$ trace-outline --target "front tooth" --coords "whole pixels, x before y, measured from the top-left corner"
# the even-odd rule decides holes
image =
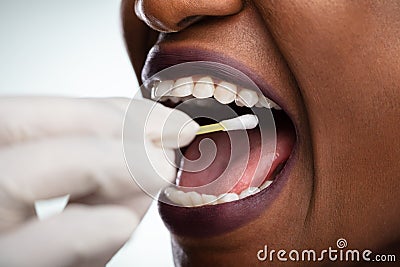
[[[170,80],[167,80],[159,82],[157,86],[153,87],[152,97],[153,99],[156,98],[166,96],[170,96],[171,94],[171,88],[173,87],[174,83],[174,81]]]
[[[174,96],[179,97],[183,97],[188,96],[192,94],[193,90],[194,83],[192,77],[187,77],[183,78],[177,79],[173,86],[174,87],[171,92],[171,95]]]
[[[193,96],[197,98],[208,98],[213,96],[214,92],[214,84],[212,79],[210,79],[212,78],[207,76],[198,80],[195,85],[193,91]]]
[[[238,200],[239,200],[239,196],[235,193],[229,193],[225,194],[221,194],[219,197],[218,203],[224,203],[233,201]]]
[[[199,193],[192,191],[193,192],[189,192],[188,191],[187,196],[188,194],[194,206],[198,206],[203,204],[203,201],[201,195]]]
[[[164,194],[171,200],[172,200],[171,197],[172,195],[176,193],[177,189],[176,189],[172,187],[169,187],[164,190]]]
[[[217,204],[217,197],[214,195],[203,194],[201,195],[203,202],[203,204]]]
[[[170,200],[176,204],[182,204],[181,202],[181,198],[180,196],[185,193],[181,191],[174,188],[170,188],[172,189],[166,189],[165,193]]]
[[[258,95],[260,104],[265,107],[270,109],[273,108],[280,110],[281,109],[276,103],[271,100],[267,98],[263,95]]]
[[[269,102],[269,98],[268,100],[265,96],[262,95],[259,95],[259,102],[263,107],[268,108],[270,109],[271,107],[271,103]]]
[[[237,86],[233,84],[223,81],[215,88],[214,94],[214,98],[218,101],[223,104],[228,104],[234,101],[236,97],[237,90]]]
[[[244,198],[257,193],[261,191],[260,190],[258,187],[251,187],[246,189],[241,192],[239,198],[240,196],[240,199]]]
[[[268,187],[272,184],[273,181],[266,181],[260,188],[260,190],[262,190]]]
[[[237,97],[241,103],[242,102],[246,107],[253,107],[258,101],[258,95],[255,91],[243,88],[238,93]]]
[[[193,205],[193,203],[191,199],[189,194],[181,191],[184,194],[179,194],[179,197],[178,195],[181,204],[184,206],[188,207],[192,207]]]
[[[235,100],[235,104],[240,107],[244,107],[245,105],[244,104],[239,97],[236,97]]]

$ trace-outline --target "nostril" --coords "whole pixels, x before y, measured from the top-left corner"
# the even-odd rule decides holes
[[[177,26],[181,29],[183,29],[201,20],[204,16],[189,16],[183,19],[179,22],[178,22]]]
[[[236,14],[242,9],[243,5],[242,0],[197,0],[193,1],[183,0],[135,0],[135,11],[138,17],[141,19],[152,28],[158,31],[165,32],[174,32],[179,31],[200,20],[205,16],[226,16]]]

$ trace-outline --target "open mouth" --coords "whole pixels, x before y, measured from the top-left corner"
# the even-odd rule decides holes
[[[207,124],[218,121],[218,119],[210,119],[205,116],[193,116],[193,110],[202,110],[209,114],[221,113],[221,108],[227,108],[234,111],[237,117],[244,114],[254,114],[258,115],[265,112],[271,116],[273,122],[272,126],[274,133],[273,138],[269,138],[271,129],[266,128],[261,125],[253,129],[227,132],[218,132],[199,135],[186,147],[181,150],[183,156],[179,163],[180,169],[177,175],[176,186],[165,188],[159,196],[160,204],[160,213],[167,226],[173,233],[203,236],[209,234],[214,234],[231,230],[241,225],[261,212],[266,205],[260,207],[262,199],[268,199],[270,202],[283,185],[280,178],[290,158],[295,146],[296,138],[295,128],[290,118],[280,106],[261,91],[249,86],[236,76],[232,79],[227,76],[215,76],[209,73],[202,73],[196,72],[196,74],[156,79],[149,82],[151,89],[151,98],[160,102],[167,106],[180,109],[187,113],[201,125]],[[232,141],[232,136],[244,134],[248,137],[248,153],[239,153],[233,162],[229,156],[235,145]],[[210,164],[196,171],[187,171],[187,167],[192,165],[200,156],[213,159]],[[210,150],[205,149],[200,152],[201,142],[207,139],[212,140],[215,145],[215,154]],[[201,214],[215,214],[215,220],[219,217],[228,224],[224,226],[214,221],[210,224],[210,218],[205,219]],[[206,230],[200,229],[207,225],[213,225]],[[187,225],[191,221],[191,229],[187,230]],[[262,149],[267,147],[267,153]],[[233,215],[236,211],[241,214]]]

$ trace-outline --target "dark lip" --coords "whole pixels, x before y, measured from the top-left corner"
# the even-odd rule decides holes
[[[281,172],[276,177],[273,183],[267,188],[256,194],[241,200],[215,205],[209,205],[198,207],[182,207],[169,204],[167,198],[162,191],[159,196],[158,206],[160,215],[164,223],[171,233],[176,235],[201,238],[223,234],[234,230],[259,217],[271,204],[281,191],[288,179],[292,168],[297,160],[298,141],[296,141],[290,156]],[[221,63],[232,67],[239,70],[248,76],[260,89],[264,95],[278,104],[287,114],[291,118],[293,117],[288,112],[284,101],[274,93],[274,91],[256,72],[251,70],[236,60],[210,51],[195,49],[188,47],[170,47],[159,45],[155,45],[149,52],[142,74],[143,81],[147,81],[158,72],[171,66],[183,63],[197,61],[207,61]],[[296,139],[298,133],[295,121],[292,120],[296,134]]]

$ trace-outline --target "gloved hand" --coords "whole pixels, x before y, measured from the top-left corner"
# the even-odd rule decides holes
[[[151,201],[134,182],[127,169],[123,153],[122,130],[124,115],[130,99],[79,99],[48,97],[2,97],[0,101],[0,266],[103,266],[129,237],[139,222]],[[129,151],[133,148],[138,148],[140,152],[145,142],[147,155],[136,154],[134,159],[127,156],[127,161],[145,161],[151,156],[150,162],[158,171],[148,170],[149,164],[135,164],[133,174],[142,175],[141,180],[147,181],[146,189],[154,194],[163,184],[163,180],[173,181],[175,174],[175,168],[169,164],[166,154],[173,158],[173,148],[189,143],[194,136],[198,126],[194,124],[186,129],[180,144],[173,142],[160,148],[160,135],[164,120],[168,117],[173,121],[176,127],[168,127],[163,134],[177,136],[183,125],[191,120],[186,114],[166,108],[158,104],[153,108],[154,102],[146,100],[133,100],[124,126],[134,125],[135,129],[127,129],[124,133],[124,148]],[[69,194],[71,202],[62,213],[41,221],[37,219],[34,209],[34,201],[62,196]],[[156,174],[160,174],[164,179],[151,179]],[[146,120],[149,109],[152,115]]]

